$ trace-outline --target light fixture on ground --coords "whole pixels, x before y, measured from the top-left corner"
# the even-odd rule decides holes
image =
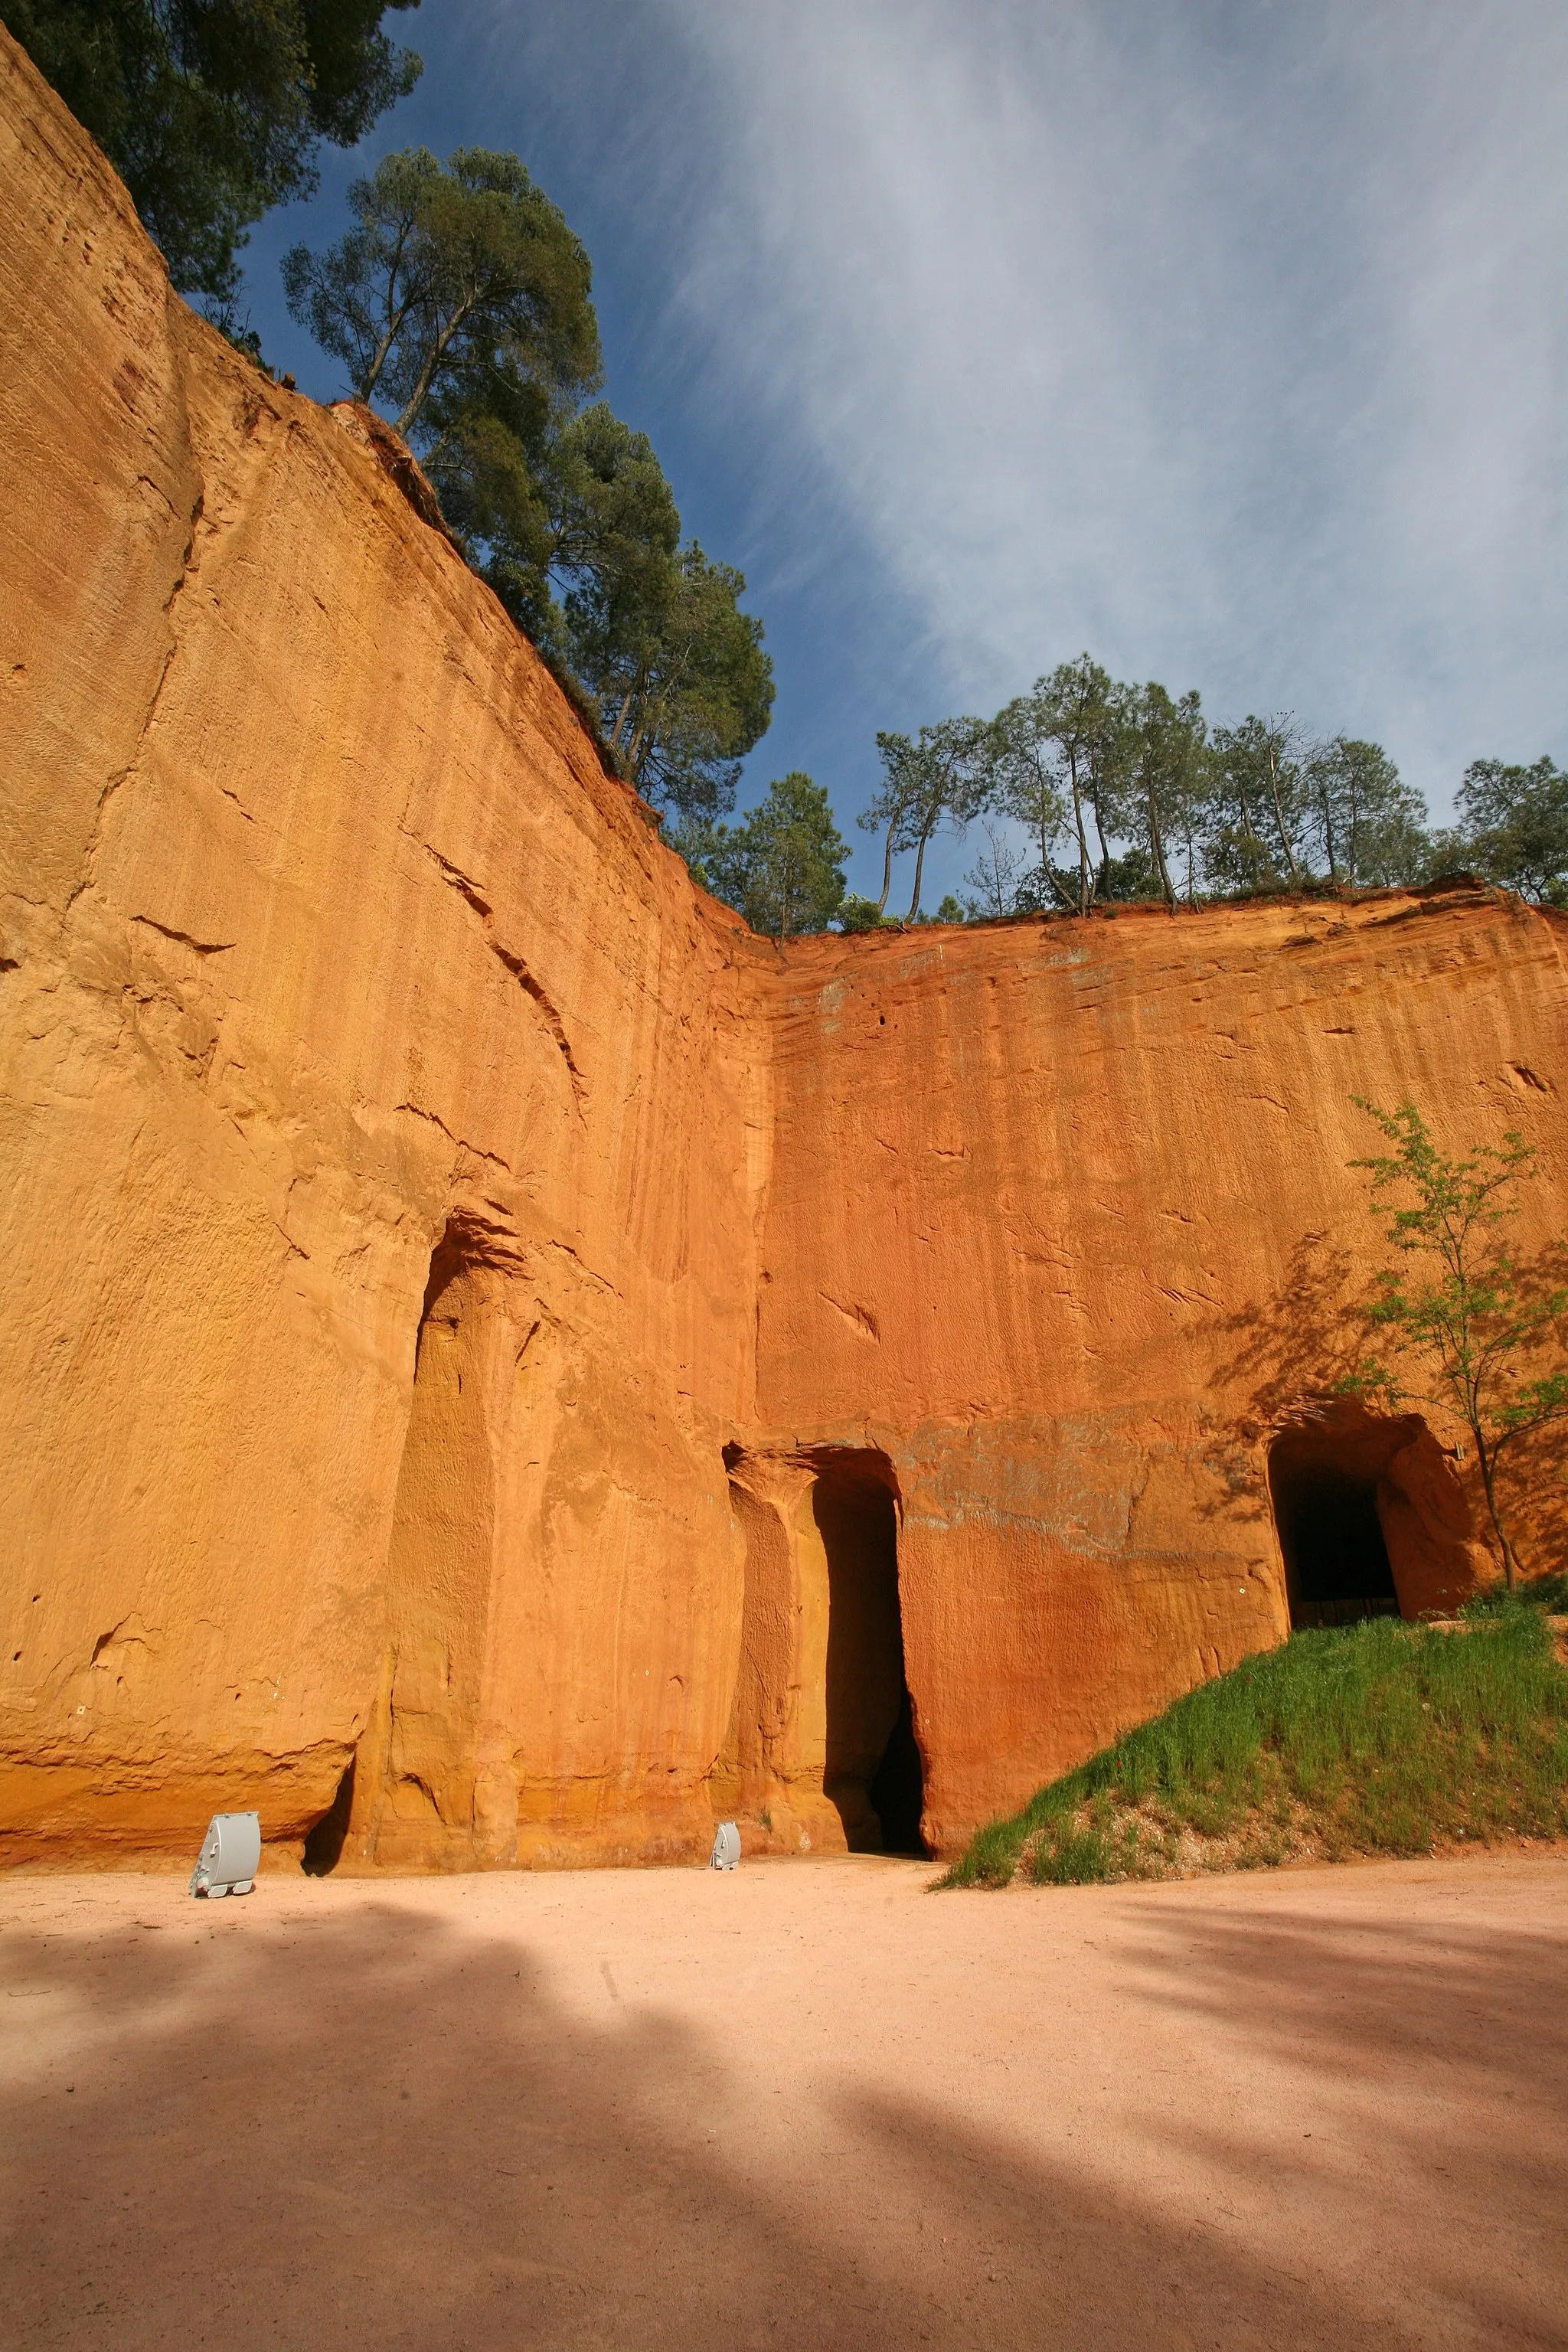
[[[188,1885],[192,1896],[205,1895],[210,1898],[251,1892],[258,1866],[261,1843],[258,1812],[222,1813],[213,1817]]]
[[[730,1870],[735,1868],[741,1857],[741,1838],[736,1824],[730,1821],[718,1825],[709,1866],[716,1870]]]

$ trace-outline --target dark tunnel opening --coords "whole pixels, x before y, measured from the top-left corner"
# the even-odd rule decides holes
[[[350,1824],[354,1788],[356,1757],[352,1755],[329,1809],[314,1824],[305,1838],[301,1865],[306,1874],[320,1876],[329,1874],[339,1863]]]
[[[899,1583],[895,1490],[891,1465],[882,1454],[867,1451],[834,1454],[822,1461],[813,1493],[813,1511],[826,1558],[828,1590],[825,1792],[839,1812],[849,1850],[922,1856],[923,1772],[905,1668]]]
[[[1269,1455],[1270,1490],[1284,1562],[1292,1629],[1342,1625],[1381,1615],[1399,1615],[1400,1604],[1378,1506],[1378,1466],[1366,1457],[1366,1445],[1331,1427],[1288,1430],[1276,1440]]]

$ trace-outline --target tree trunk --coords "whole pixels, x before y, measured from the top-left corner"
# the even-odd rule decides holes
[[[910,912],[906,919],[911,925],[918,916],[921,898],[924,851],[930,836],[931,827],[928,826],[921,835],[918,845],[913,893]]]
[[[1089,856],[1081,798],[1075,754],[1069,758],[1069,774],[1072,794],[1075,824],[1079,853],[1079,914],[1086,916],[1089,910],[1091,893]]]
[[[876,906],[879,916],[884,914],[890,887],[891,859],[893,852],[893,836],[898,819],[896,815],[889,824],[885,845],[884,879],[880,895]]]
[[[423,362],[409,400],[396,421],[395,429],[405,440],[431,389],[437,369],[451,341],[472,310],[472,300],[460,304],[437,336]]]
[[[1102,887],[1109,892],[1110,854],[1102,820],[1098,794],[1093,797],[1093,805],[1096,831],[1100,851],[1100,879]]]
[[[360,397],[368,403],[383,371],[402,321],[401,314],[395,324],[389,325],[386,334],[380,341],[374,358],[360,383]]]
[[[1151,786],[1145,793],[1151,843],[1168,909],[1174,912],[1177,902],[1166,861],[1153,791]]]
[[[1293,887],[1300,887],[1300,876],[1283,815],[1279,786],[1277,759],[1272,748],[1269,752],[1269,768],[1273,804],[1279,831]]]
[[[1479,1425],[1472,1419],[1470,1430],[1475,1440],[1489,1517],[1502,1552],[1507,1590],[1511,1592],[1516,1589],[1518,1579],[1518,1565],[1515,1552],[1504,1528],[1495,1493],[1495,1465]]]
[[[1331,883],[1338,884],[1340,880],[1339,866],[1335,845],[1332,815],[1326,795],[1320,797],[1324,831],[1324,842],[1329,866],[1329,877]]]

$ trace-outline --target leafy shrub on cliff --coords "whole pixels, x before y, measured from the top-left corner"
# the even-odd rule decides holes
[[[826,929],[842,905],[847,848],[836,827],[826,791],[800,771],[773,782],[764,799],[740,826],[687,827],[675,837],[698,879],[742,914],[755,930],[780,939]]]
[[[1457,1633],[1381,1619],[1347,1628],[1305,1632],[1192,1692],[1069,1774],[1042,1789],[1018,1814],[986,1824],[941,1882],[945,1886],[1005,1886],[1024,1868],[1037,1883],[1074,1883],[1369,1853],[1414,1854],[1440,1841],[1568,1833],[1568,1674],[1557,1662],[1551,1626],[1539,1608],[1515,1602]]]

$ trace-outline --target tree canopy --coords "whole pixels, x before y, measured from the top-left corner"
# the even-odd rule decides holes
[[[1418,795],[1404,784],[1394,763],[1379,745],[1339,736],[1321,746],[1306,761],[1305,777],[1309,835],[1332,881],[1354,887],[1417,877],[1426,859],[1425,806]]]
[[[1223,887],[1245,890],[1300,884],[1306,797],[1299,732],[1288,719],[1250,715],[1236,727],[1215,727],[1211,733],[1213,831],[1207,863],[1213,877]]]
[[[1568,906],[1568,775],[1544,756],[1529,766],[1488,759],[1477,761],[1467,770],[1456,800],[1461,822],[1458,831],[1440,836],[1440,848],[1489,878],[1538,903]]]
[[[712,826],[693,861],[699,875],[717,895],[742,913],[753,929],[781,940],[827,927],[844,900],[844,867],[848,849],[837,829],[826,790],[803,772],[794,772],[770,784],[766,797],[739,827]]]
[[[237,293],[239,253],[250,225],[278,203],[309,194],[317,184],[316,156],[321,140],[352,147],[385,110],[412,89],[423,68],[417,54],[394,45],[380,29],[385,11],[418,5],[418,0],[0,0],[5,23],[119,170],[179,289],[226,306]]]
[[[965,877],[968,919],[1043,911],[1087,913],[1105,902],[1162,897],[1169,907],[1258,891],[1415,882],[1462,865],[1538,899],[1568,905],[1568,777],[1545,758],[1527,768],[1478,761],[1459,793],[1460,826],[1444,834],[1427,832],[1426,806],[1380,745],[1342,734],[1313,741],[1289,716],[1251,714],[1236,725],[1210,726],[1195,689],[1175,694],[1160,682],[1121,684],[1086,653],[1043,676],[988,721],[964,718],[878,738],[883,777],[858,823],[882,836],[885,869],[879,901],[847,900],[846,924],[883,920],[897,854],[916,850],[915,894],[908,920],[919,914],[921,847],[932,833],[921,815],[932,749],[956,746],[944,814],[955,832],[986,815],[987,852]],[[1029,843],[1033,863],[1019,854],[1018,833]]]
[[[879,732],[877,740],[884,777],[872,802],[858,821],[862,829],[884,833],[883,891],[875,907],[879,918],[885,911],[894,854],[912,848],[916,855],[912,898],[906,921],[919,918],[925,854],[932,835],[945,825],[962,835],[991,794],[992,730],[979,719],[963,717],[921,728],[917,740],[899,733]]]
[[[1465,1423],[1474,1445],[1491,1525],[1511,1589],[1521,1567],[1499,1486],[1499,1469],[1520,1444],[1568,1418],[1568,1291],[1562,1280],[1564,1252],[1560,1242],[1525,1258],[1500,1230],[1521,1212],[1520,1190],[1542,1175],[1538,1150],[1515,1131],[1459,1156],[1443,1152],[1415,1106],[1408,1102],[1391,1112],[1352,1097],[1382,1131],[1388,1150],[1350,1164],[1372,1177],[1369,1209],[1387,1221],[1384,1233],[1394,1257],[1381,1270],[1366,1310],[1369,1344],[1341,1386],[1395,1410],[1407,1399],[1441,1404]]]
[[[459,149],[445,164],[423,148],[390,155],[350,191],[353,226],[324,254],[296,247],[283,266],[290,310],[344,367],[358,395],[379,403],[422,457],[458,540],[515,618],[550,658],[568,668],[595,708],[604,735],[623,772],[654,805],[690,823],[714,825],[732,809],[740,763],[768,727],[774,688],[760,622],[741,609],[744,577],[682,537],[678,509],[651,444],[598,399],[602,360],[588,257],[563,217],[513,155]]]
[[[433,396],[446,395],[440,419],[448,428],[470,405],[491,406],[500,392],[522,404],[510,422],[526,439],[538,434],[554,403],[575,404],[602,381],[602,359],[588,256],[561,214],[514,154],[459,148],[444,165],[426,148],[388,154],[348,192],[353,226],[321,257],[299,244],[287,256],[282,268],[289,307],[329,354],[342,362],[359,397],[390,407],[396,431],[410,438]]]

